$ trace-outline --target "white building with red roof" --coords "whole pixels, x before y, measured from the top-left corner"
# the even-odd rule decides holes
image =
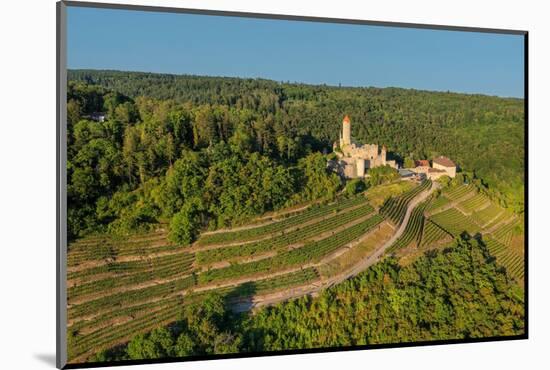
[[[446,157],[442,156],[439,157],[435,158],[434,158],[432,162],[432,165],[433,169],[444,171],[449,177],[454,178],[456,175],[456,165],[453,161]]]

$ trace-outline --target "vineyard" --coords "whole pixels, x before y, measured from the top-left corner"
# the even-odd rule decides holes
[[[401,195],[397,197],[390,198],[384,202],[383,206],[380,209],[380,214],[386,218],[390,220],[396,225],[400,225],[402,222],[406,212],[407,206],[412,199],[423,191],[429,189],[431,185],[431,181],[425,180],[419,185]]]
[[[68,282],[69,355],[72,360],[85,359],[98,351],[126,341],[132,336],[175,321],[185,305],[202,300],[210,292],[219,292],[230,302],[238,302],[257,295],[263,295],[313,283],[320,279],[318,268],[331,259],[334,252],[351,246],[380,225],[384,221],[362,194],[351,198],[344,198],[333,203],[321,205],[317,204],[268,223],[250,225],[244,228],[203,235],[194,246],[178,246],[168,241],[166,232],[163,228],[148,234],[138,234],[125,238],[106,235],[99,235],[79,240],[70,245],[68,256]],[[261,259],[250,260],[253,256]]]
[[[475,211],[481,210],[488,206],[490,202],[488,198],[483,195],[484,194],[477,193],[477,194],[459,204],[459,207],[467,213],[471,214]]]
[[[156,231],[124,238],[106,235],[95,235],[70,244],[68,256],[68,282],[69,356],[72,361],[85,359],[101,350],[126,342],[133,336],[176,321],[185,305],[200,301],[213,291],[221,294],[230,305],[250,302],[251,298],[292,291],[296,288],[319,283],[350,269],[386,242],[386,252],[391,254],[412,245],[419,247],[429,246],[459,235],[464,231],[471,233],[483,232],[490,253],[517,279],[523,276],[523,257],[510,249],[518,221],[509,213],[469,186],[459,186],[446,190],[439,196],[420,203],[413,209],[401,235],[390,245],[397,226],[401,224],[413,199],[432,186],[429,180],[417,185],[408,182],[404,185],[392,184],[392,189],[377,188],[379,198],[391,190],[395,194],[378,203],[382,205],[378,213],[367,196],[360,195],[327,204],[314,204],[261,223],[246,225],[237,229],[206,233],[193,245],[181,246],[171,243],[162,224]]]
[[[524,259],[522,254],[516,253],[509,248],[504,244],[495,239],[487,238],[485,241],[491,255],[495,256],[497,263],[505,267],[508,273],[513,277],[517,279],[523,279],[524,275]]]
[[[439,241],[443,239],[449,238],[451,235],[441,228],[429,220],[425,220],[421,241],[421,246],[428,246]]]
[[[402,248],[406,247],[410,244],[414,242],[419,246],[422,234],[425,220],[424,213],[425,209],[429,202],[423,202],[415,207],[411,214],[409,221],[406,226],[404,232],[387,251],[388,253],[392,253]]]
[[[211,249],[197,252],[197,259],[199,264],[206,264],[219,261],[229,260],[235,257],[253,256],[258,253],[276,250],[292,245],[300,241],[306,240],[312,237],[318,236],[354,221],[368,215],[375,210],[368,204],[346,212],[339,212],[333,211],[328,218],[316,223],[307,225],[301,228],[297,228],[289,233],[284,233],[280,236],[254,243],[238,245],[223,248]]]
[[[523,278],[523,255],[516,249],[512,248],[512,240],[514,235],[522,235],[522,231],[517,230],[519,221],[513,214],[494,203],[486,196],[477,192],[472,186],[462,185],[453,187],[445,191],[426,208],[431,212],[425,223],[424,234],[422,238],[421,246],[428,245],[442,239],[447,238],[451,235],[455,238],[465,232],[471,235],[480,234],[483,240],[487,245],[489,251],[496,259],[497,263],[506,268],[509,275],[519,281]]]
[[[451,208],[439,213],[431,216],[431,221],[447,232],[455,236],[459,236],[463,232],[467,232],[472,235],[473,235],[481,230],[476,223],[474,223],[472,219],[461,212],[455,208]]]
[[[443,196],[444,196],[450,200],[457,200],[466,196],[472,191],[474,190],[474,188],[468,185],[463,185],[459,186],[453,187],[443,192]]]
[[[365,203],[367,201],[365,197],[360,196],[325,205],[313,205],[303,212],[297,215],[293,216],[261,226],[243,230],[214,233],[205,235],[200,238],[198,242],[199,245],[206,245],[238,241],[245,241],[258,238],[286,230],[292,227],[300,225],[317,218],[325,216],[345,208]]]
[[[199,283],[203,284],[222,281],[230,279],[241,278],[247,276],[267,273],[307,263],[315,262],[325,256],[355,239],[366,233],[379,224],[382,220],[381,216],[376,215],[368,219],[343,231],[336,233],[324,239],[306,244],[302,247],[280,253],[273,258],[265,259],[248,263],[236,264],[224,268],[209,270],[204,272],[199,275]]]

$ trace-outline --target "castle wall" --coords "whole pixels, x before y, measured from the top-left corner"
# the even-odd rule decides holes
[[[380,153],[378,144],[371,144],[359,145],[351,140],[351,124],[348,116],[343,119],[342,127],[342,134],[339,141],[340,147],[342,154],[337,152],[337,156],[341,159],[340,166],[343,170],[343,175],[348,178],[364,177],[366,169],[387,165],[397,169],[396,161],[386,161],[386,149],[384,145]],[[338,144],[334,143],[333,147],[336,148]]]
[[[365,160],[361,158],[358,158],[356,161],[357,175],[358,177],[363,178],[365,175]]]

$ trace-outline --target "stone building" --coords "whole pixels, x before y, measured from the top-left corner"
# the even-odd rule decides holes
[[[387,149],[383,145],[380,151],[378,144],[359,144],[353,141],[351,137],[351,121],[347,114],[343,119],[339,142],[335,142],[333,146],[334,151],[338,157],[338,161],[330,161],[329,166],[347,178],[364,178],[368,169],[386,165],[397,169],[397,165],[395,161],[386,159]]]
[[[442,176],[446,175],[452,178],[456,177],[456,165],[449,159],[443,156],[436,158],[432,161],[432,167],[428,160],[419,160],[415,161],[415,168],[411,169],[413,171],[418,174],[424,174],[428,179],[432,180],[436,180]]]
[[[454,178],[456,175],[456,165],[453,161],[446,157],[442,156],[433,159],[432,164],[433,169],[444,171],[449,177]]]

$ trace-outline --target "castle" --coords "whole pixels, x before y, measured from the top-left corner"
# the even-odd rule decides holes
[[[361,145],[351,140],[351,121],[347,114],[343,119],[339,142],[333,143],[333,149],[338,157],[338,161],[333,161],[328,165],[335,170],[341,175],[347,178],[364,178],[368,169],[386,165],[398,169],[397,165],[395,161],[386,159],[387,149],[383,145],[380,152],[377,144],[367,144]]]

